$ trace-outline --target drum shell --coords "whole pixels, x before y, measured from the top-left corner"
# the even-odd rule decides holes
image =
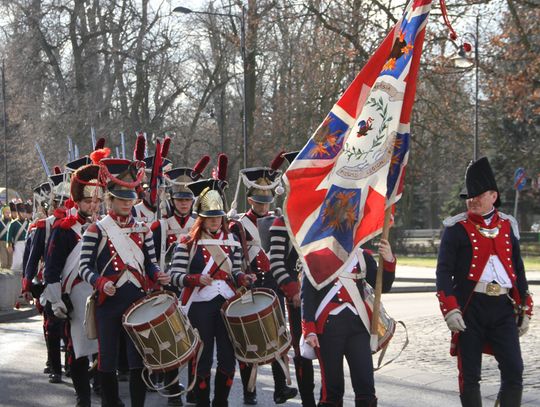
[[[262,310],[243,316],[230,316],[227,312],[237,301],[241,301],[241,294],[236,295],[223,304],[221,312],[234,349],[235,355],[238,360],[247,363],[265,364],[274,361],[276,357],[286,353],[290,346],[291,340],[277,296],[272,290],[261,288],[252,289],[253,296],[265,295],[272,298],[271,303]]]
[[[123,325],[143,360],[144,365],[151,371],[164,372],[176,369],[183,366],[192,358],[199,348],[201,343],[198,333],[191,325],[186,317],[180,310],[178,306],[178,300],[173,293],[166,291],[154,293],[142,298],[130,306],[123,315]],[[165,295],[173,300],[163,313],[147,322],[139,323],[133,323],[129,322],[130,315],[141,307],[150,306],[152,300],[161,295]]]

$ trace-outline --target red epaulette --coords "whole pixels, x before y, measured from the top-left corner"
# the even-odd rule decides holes
[[[283,217],[278,217],[273,221],[272,226],[274,226],[285,227],[286,225]]]
[[[39,219],[34,225],[35,228],[38,229],[44,229],[46,226],[46,219]]]
[[[151,224],[150,228],[153,232],[154,231],[160,226],[160,221],[158,220],[156,221],[155,221]]]
[[[180,243],[185,244],[187,244],[189,241],[191,237],[189,235],[185,235],[181,237]]]
[[[77,218],[74,216],[68,216],[58,221],[59,227],[65,230],[71,229],[71,227],[77,223]]]
[[[89,225],[87,229],[88,232],[95,233],[97,234],[99,230],[99,229],[96,223],[93,223]]]

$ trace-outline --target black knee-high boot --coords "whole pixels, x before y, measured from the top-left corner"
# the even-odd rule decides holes
[[[314,375],[313,364],[311,360],[304,358],[300,356],[294,357],[295,371],[298,385],[303,407],[315,407],[316,405],[314,393]]]
[[[377,398],[375,397],[371,397],[373,398],[363,399],[356,399],[355,402],[355,407],[377,407]]]
[[[101,391],[102,407],[116,407],[118,404],[119,398],[117,377],[116,376],[116,372],[99,372],[101,379]]]
[[[130,372],[129,383],[129,387],[131,403],[131,407],[143,407],[145,403],[146,391],[146,386],[142,378],[142,367],[137,369],[131,369]]]
[[[500,403],[500,407],[517,407],[521,406],[522,394],[522,386],[507,386],[499,392],[498,398]]]
[[[195,387],[195,393],[197,402],[196,407],[210,407],[210,376],[205,377],[197,376],[197,381]]]
[[[467,389],[463,391],[460,395],[460,399],[461,401],[462,407],[482,407],[482,400],[481,393],[479,388],[473,388],[471,389]]]
[[[77,407],[91,407],[91,401],[90,376],[88,372],[89,363],[87,357],[82,357],[77,359],[72,360],[71,365],[71,378],[73,383],[77,398]]]
[[[285,403],[288,399],[293,398],[297,395],[298,392],[297,389],[287,386],[286,381],[286,377],[280,364],[275,360],[271,365],[274,382],[274,393],[273,397],[276,404],[281,404]]]
[[[228,375],[223,372],[219,370],[216,370],[215,381],[214,400],[213,398],[212,407],[228,407],[228,398],[233,381],[234,377],[234,371],[232,374]]]

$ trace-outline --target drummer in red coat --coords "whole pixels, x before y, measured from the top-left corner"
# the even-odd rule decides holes
[[[349,267],[332,283],[317,290],[304,272],[301,291],[302,307],[302,327],[306,343],[315,349],[320,364],[322,381],[319,406],[343,406],[344,385],[343,359],[346,358],[350,369],[350,374],[355,396],[355,407],[377,407],[377,400],[375,393],[374,376],[370,338],[371,312],[366,302],[364,291],[365,281],[375,287],[377,268],[377,264],[371,253],[366,250],[359,249]],[[381,239],[379,251],[383,259],[383,292],[390,291],[394,279],[396,261],[388,241]]]
[[[145,296],[147,289],[157,283],[164,285],[170,281],[170,276],[160,271],[157,265],[152,235],[148,226],[133,219],[131,211],[137,196],[135,189],[142,179],[143,164],[123,159],[101,159],[100,180],[108,179],[106,199],[109,209],[109,214],[99,221],[90,225],[83,237],[79,272],[81,277],[98,291],[96,314],[96,323],[99,343],[98,364],[102,386],[102,406],[110,407],[119,405],[118,384],[116,375],[119,337],[122,330],[122,315],[134,303]],[[143,366],[141,358],[132,342],[127,340],[127,353],[130,372],[129,388],[132,407],[144,406],[146,387],[141,376]]]
[[[211,406],[220,407],[228,407],[228,398],[234,375],[236,361],[233,348],[221,315],[221,308],[226,300],[234,296],[236,287],[250,285],[256,278],[241,272],[242,249],[240,243],[227,227],[224,207],[223,190],[226,184],[224,176],[226,167],[225,156],[221,155],[218,166],[217,179],[204,180],[189,184],[189,188],[198,196],[194,209],[198,216],[188,238],[182,240],[175,250],[171,267],[172,284],[178,287],[184,287],[181,298],[182,306],[194,328],[198,330],[204,347],[196,372],[197,379],[195,391],[198,407],[210,407],[210,375],[213,362],[214,346],[217,346],[217,360],[214,396]]]

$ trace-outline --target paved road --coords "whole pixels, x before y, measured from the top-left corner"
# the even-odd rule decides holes
[[[433,293],[408,294],[393,294],[382,297],[387,309],[393,317],[406,323],[409,331],[410,344],[398,360],[375,374],[380,407],[459,407],[457,388],[455,361],[448,353],[448,334],[443,322]],[[41,333],[41,322],[39,317],[31,317],[20,321],[0,324],[0,407],[74,406],[73,389],[69,382],[57,385],[49,384],[45,375],[41,373],[45,360],[45,350]],[[537,386],[540,375],[540,353],[536,350],[540,339],[540,324],[533,323],[529,334],[523,338],[524,357],[526,366],[526,381],[529,385],[526,391],[523,406],[540,406],[540,390]],[[258,382],[259,406],[274,406],[272,399],[273,383],[269,366],[262,366],[260,370]],[[483,390],[485,406],[491,406],[497,390],[498,373],[491,358],[487,358]],[[229,406],[242,407],[241,386],[237,375],[233,388]],[[399,329],[388,353],[388,359],[393,356],[404,339],[404,332]],[[147,395],[147,406],[166,406],[166,401],[155,393]],[[352,387],[348,378],[344,406],[354,406]],[[129,398],[126,384],[121,382],[121,396],[126,402]],[[299,406],[301,401],[297,397],[282,406]],[[93,405],[99,406],[99,398],[95,396]],[[316,380],[318,393],[320,379],[318,374]]]

